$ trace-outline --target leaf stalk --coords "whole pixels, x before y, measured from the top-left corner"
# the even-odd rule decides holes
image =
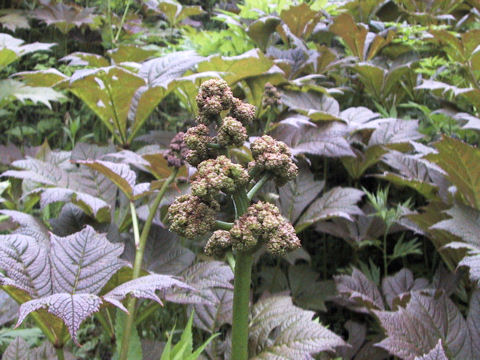
[[[163,184],[149,210],[149,214],[142,230],[141,236],[139,235],[138,222],[134,206],[131,206],[133,227],[135,239],[139,238],[135,257],[132,280],[137,279],[140,275],[146,244],[153,220],[160,204],[169,186],[177,176],[179,169],[175,168]],[[123,337],[122,339],[119,360],[127,360],[131,332],[134,324],[136,302],[136,298],[130,297],[128,304],[128,315],[125,320]],[[137,222],[137,226],[135,226],[135,222]]]

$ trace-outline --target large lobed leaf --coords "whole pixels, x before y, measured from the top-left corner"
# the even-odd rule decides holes
[[[385,308],[382,295],[376,285],[370,280],[360,271],[354,267],[352,275],[343,275],[335,276],[335,280],[338,293],[343,296],[351,302],[350,307],[359,312],[368,313],[373,309],[378,310],[384,310]]]
[[[453,360],[473,360],[477,358],[479,347],[478,319],[480,318],[478,303],[479,292],[477,290],[472,297],[470,311],[466,322],[459,310],[444,292],[437,293],[433,292],[412,292],[410,300],[405,308],[401,307],[396,312],[374,311],[388,337],[377,345],[402,359],[411,360],[428,353],[437,346],[440,338],[445,352],[449,354],[449,358]]]
[[[139,87],[145,85],[145,81],[135,73],[118,66],[111,66],[100,68],[79,70],[73,74],[70,80],[70,90],[90,107],[103,122],[110,132],[114,134],[121,143],[127,143],[127,117],[132,101],[133,96]]]
[[[19,170],[8,170],[1,175],[22,179],[30,185],[33,193],[40,193],[40,203],[42,207],[54,202],[72,202],[88,214],[103,222],[110,220],[110,209],[115,197],[116,192],[115,188],[103,175],[84,168],[77,168],[70,163],[70,153],[57,152],[51,151],[42,159],[28,158],[13,162],[12,166]],[[109,151],[109,147],[101,148],[93,145],[79,144],[71,153],[72,160],[83,160],[87,158],[97,158]],[[37,183],[41,184],[40,188]]]
[[[324,194],[318,199],[313,202],[299,219],[295,227],[296,231],[299,232],[316,222],[337,217],[341,217],[352,221],[352,215],[361,215],[363,211],[355,204],[361,199],[364,194],[362,191],[352,188],[347,188],[335,187]]]
[[[448,360],[447,356],[443,348],[441,339],[440,339],[435,347],[430,351],[426,354],[420,357],[415,357],[415,359],[413,360]]]
[[[317,196],[322,190],[324,186],[324,181],[315,181],[313,173],[311,172],[306,164],[302,164],[299,168],[299,173],[297,177],[279,189],[280,199],[280,207],[283,215],[293,224],[308,206]]]
[[[93,14],[94,10],[93,8],[82,8],[79,6],[71,6],[61,3],[56,3],[52,1],[41,0],[41,7],[37,9],[33,13],[33,17],[43,21],[48,25],[54,24],[62,33],[66,34],[75,26],[79,27],[84,24],[91,24],[94,20]]]
[[[477,210],[461,204],[456,204],[452,207],[444,212],[452,218],[438,222],[431,227],[431,229],[445,231],[458,237],[464,241],[462,242],[453,241],[445,245],[445,248],[452,249],[462,249],[467,250],[467,255],[459,262],[458,266],[465,266],[469,268],[471,279],[475,281],[480,280],[480,241],[478,237],[480,230],[479,222],[480,216],[480,212]]]
[[[97,233],[90,226],[86,226],[82,231],[65,237],[50,235],[50,247],[45,246],[32,237],[17,233],[3,236],[0,243],[0,268],[4,273],[0,278],[0,285],[19,289],[15,294],[17,299],[22,302],[19,311],[18,325],[32,312],[40,310],[47,311],[63,321],[68,329],[74,341],[77,341],[76,335],[81,324],[84,320],[99,310],[102,305],[109,303],[125,310],[121,302],[128,294],[137,297],[150,299],[162,303],[155,291],[162,291],[164,298],[166,291],[174,287],[189,291],[194,289],[179,280],[166,275],[153,274],[123,283],[103,296],[98,295],[116,272],[128,264],[119,258],[123,251],[123,245],[110,243],[104,234]],[[61,328],[54,319],[43,316],[41,320],[54,332],[58,339],[62,339]]]
[[[303,123],[293,126],[288,123],[282,123],[273,131],[273,136],[289,145],[294,155],[303,154],[307,154],[331,157],[356,156],[346,139],[348,132],[347,125],[337,122],[328,122],[315,125],[312,123]]]
[[[28,344],[25,340],[20,337],[18,337],[13,340],[5,350],[2,356],[2,360],[58,360],[55,349],[51,343],[45,342],[41,345],[35,348],[30,348]],[[76,358],[70,353],[65,351],[64,356],[65,360],[73,360]]]
[[[384,155],[382,160],[399,173],[386,172],[379,176],[401,186],[408,186],[416,190],[427,198],[432,198],[439,189],[445,191],[449,184],[445,179],[443,170],[435,164],[430,162],[425,159],[421,158],[422,154],[416,155],[409,155],[393,150]]]
[[[439,153],[429,155],[425,158],[434,162],[446,172],[446,177],[452,184],[456,186],[458,191],[465,200],[468,205],[480,210],[480,151],[479,149],[459,140],[448,137],[445,137],[434,145]]]
[[[136,184],[136,175],[134,171],[132,171],[128,165],[124,164],[101,160],[82,160],[76,162],[85,165],[102,174],[116,185],[125,195],[129,200],[134,200],[146,194],[150,188],[150,184],[144,183]]]
[[[35,104],[40,103],[51,109],[50,101],[58,101],[66,98],[62,94],[49,87],[32,87],[15,80],[10,79],[0,80],[0,107],[13,100],[18,100],[23,103],[28,100]]]
[[[23,55],[37,51],[48,50],[56,44],[46,43],[39,43],[37,42],[29,44],[24,44],[23,40],[16,38],[8,34],[0,33],[0,70],[2,69]]]
[[[292,304],[292,299],[288,296],[278,295],[261,300],[252,308],[250,326],[251,359],[287,360],[292,358],[299,359],[314,359],[313,355],[323,351],[333,352],[336,347],[344,346],[345,342],[341,338],[312,319],[314,312],[302,310]]]

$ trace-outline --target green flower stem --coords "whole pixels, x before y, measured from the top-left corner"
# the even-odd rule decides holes
[[[219,144],[213,143],[208,143],[207,146],[208,147],[212,149],[222,149],[222,148]]]
[[[130,202],[130,207],[132,220],[132,224],[133,228],[135,245],[136,249],[138,249],[140,245],[140,237],[139,232],[138,217],[136,211],[135,205],[133,201]]]
[[[129,1],[128,1],[122,17],[121,20],[120,25],[116,34],[113,40],[113,43],[116,43],[118,40],[121,33],[122,28],[124,24],[129,8],[131,4],[131,0]]]
[[[229,230],[233,227],[233,223],[221,221],[220,220],[216,220],[216,225],[218,229],[223,230]]]
[[[64,350],[62,346],[61,348],[57,348],[56,351],[57,359],[60,360],[64,360],[65,358],[64,354]]]
[[[234,288],[233,311],[232,346],[232,360],[248,360],[248,336],[249,314],[249,304],[250,294],[251,274],[253,259],[251,253],[241,252],[235,254]],[[247,210],[249,205],[249,201],[245,190],[243,189],[234,194],[234,200],[237,213],[237,218],[243,215]]]
[[[238,218],[244,214],[247,210],[249,206],[250,202],[246,193],[245,189],[241,189],[233,195],[233,199],[235,204],[236,212],[236,218]]]
[[[141,312],[140,312],[135,320],[135,325],[139,325],[141,323],[146,319],[152,314],[159,309],[162,305],[156,302],[151,302],[147,307],[143,308]]]
[[[140,236],[139,235],[138,222],[136,227],[135,224],[136,220],[136,212],[134,206],[131,206],[134,235],[136,244],[138,238],[138,244],[135,257],[132,279],[137,279],[140,275],[146,243],[154,217],[168,187],[174,180],[179,170],[175,168],[162,186],[150,208],[148,217],[145,223]],[[130,336],[134,323],[136,302],[136,298],[130,297],[128,304],[128,315],[125,321],[123,335],[119,360],[127,360],[129,346]]]
[[[389,232],[390,228],[390,225],[387,225],[387,226],[384,233],[383,240],[383,254],[384,272],[384,276],[387,277],[388,275],[388,264],[387,245],[387,236]]]
[[[95,317],[100,323],[104,329],[109,335],[111,339],[113,339],[115,335],[114,334],[114,330],[111,323],[108,322],[108,321],[102,312],[97,312],[96,314],[95,312]]]
[[[271,178],[269,174],[265,174],[260,179],[249,191],[247,194],[247,198],[250,200],[252,200],[255,195],[267,181]]]

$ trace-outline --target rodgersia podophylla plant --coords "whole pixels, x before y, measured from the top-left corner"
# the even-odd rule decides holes
[[[292,225],[281,215],[279,210],[275,205],[265,202],[250,203],[255,194],[268,180],[272,180],[280,186],[296,177],[298,170],[292,159],[291,153],[287,145],[266,135],[256,139],[250,146],[253,159],[246,168],[228,158],[229,148],[242,146],[247,139],[247,127],[255,117],[255,107],[234,97],[231,90],[224,80],[213,79],[202,83],[196,99],[200,115],[196,118],[197,125],[191,128],[182,136],[187,151],[183,151],[181,144],[170,152],[177,155],[181,153],[189,164],[198,168],[191,181],[191,194],[179,196],[168,209],[168,218],[170,229],[187,238],[194,239],[212,232],[204,250],[208,256],[221,257],[228,253],[233,253],[235,264],[232,345],[232,360],[246,360],[248,356],[248,324],[252,255],[258,250],[263,247],[273,255],[283,255],[300,247],[300,242]],[[224,197],[233,199],[236,220],[232,223],[217,220],[217,215],[220,211],[222,201]]]

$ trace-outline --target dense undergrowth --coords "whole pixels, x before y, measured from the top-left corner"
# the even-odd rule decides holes
[[[480,151],[477,147],[480,127],[480,2],[476,0],[390,0],[314,1],[268,0],[223,1],[125,0],[39,1],[3,0],[0,12],[0,229],[0,352],[3,359],[339,359],[351,360],[420,359],[475,360],[480,350]]]

